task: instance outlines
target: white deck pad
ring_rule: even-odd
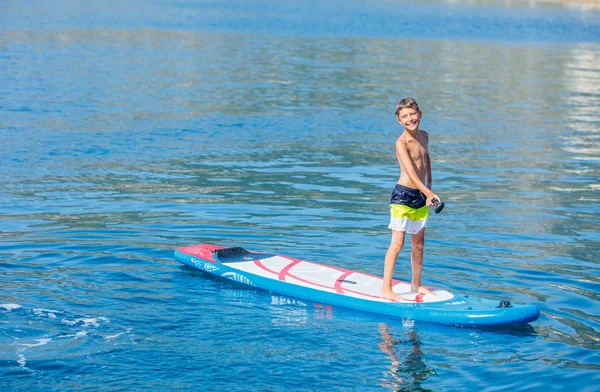
[[[380,297],[379,293],[382,286],[382,278],[377,276],[291,258],[279,256],[274,256],[257,260],[253,260],[222,263],[228,267],[267,278],[278,280],[301,286],[358,298],[382,302],[390,302],[390,300]],[[412,292],[410,283],[394,280],[393,285],[394,292],[401,296],[402,300],[394,302],[437,302],[446,301],[454,297],[449,291],[430,288],[436,295],[425,295]]]

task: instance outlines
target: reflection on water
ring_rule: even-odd
[[[432,389],[424,388],[420,385],[431,376],[436,376],[435,370],[426,365],[423,361],[423,354],[421,350],[421,342],[416,330],[409,328],[406,332],[405,339],[395,339],[391,334],[389,325],[385,323],[379,323],[379,330],[383,341],[378,345],[382,352],[386,354],[391,363],[385,376],[383,385],[395,391],[432,391]]]

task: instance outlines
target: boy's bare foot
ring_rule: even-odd
[[[413,287],[413,291],[416,291],[421,294],[428,295],[436,295],[436,293],[430,290],[424,286],[421,286],[417,289],[419,290],[414,290],[414,288]]]
[[[393,301],[399,301],[403,299],[403,298],[391,290],[386,290],[382,289],[380,293],[380,297],[383,298]]]

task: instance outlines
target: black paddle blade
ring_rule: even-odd
[[[436,214],[440,213],[443,209],[445,205],[444,202],[438,202],[435,208],[435,212]]]

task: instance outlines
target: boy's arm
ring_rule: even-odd
[[[432,175],[430,159],[429,153],[428,152],[426,157],[427,167],[427,175],[426,173],[427,179],[427,185],[426,183],[427,188],[431,189],[432,187]]]
[[[426,196],[428,205],[433,205],[431,200],[435,198],[439,200],[439,198],[433,193],[431,189],[424,184],[415,171],[413,162],[409,155],[406,143],[407,142],[399,138],[396,143],[396,152],[401,164],[402,168],[408,176],[412,183]],[[429,177],[429,183],[431,180],[430,173],[428,168],[427,172]]]
[[[426,183],[427,188],[432,189],[432,171],[431,166],[430,155],[428,145],[429,140],[428,138],[428,134],[425,132],[427,147],[426,161],[427,167],[426,175],[427,181],[427,185]]]

